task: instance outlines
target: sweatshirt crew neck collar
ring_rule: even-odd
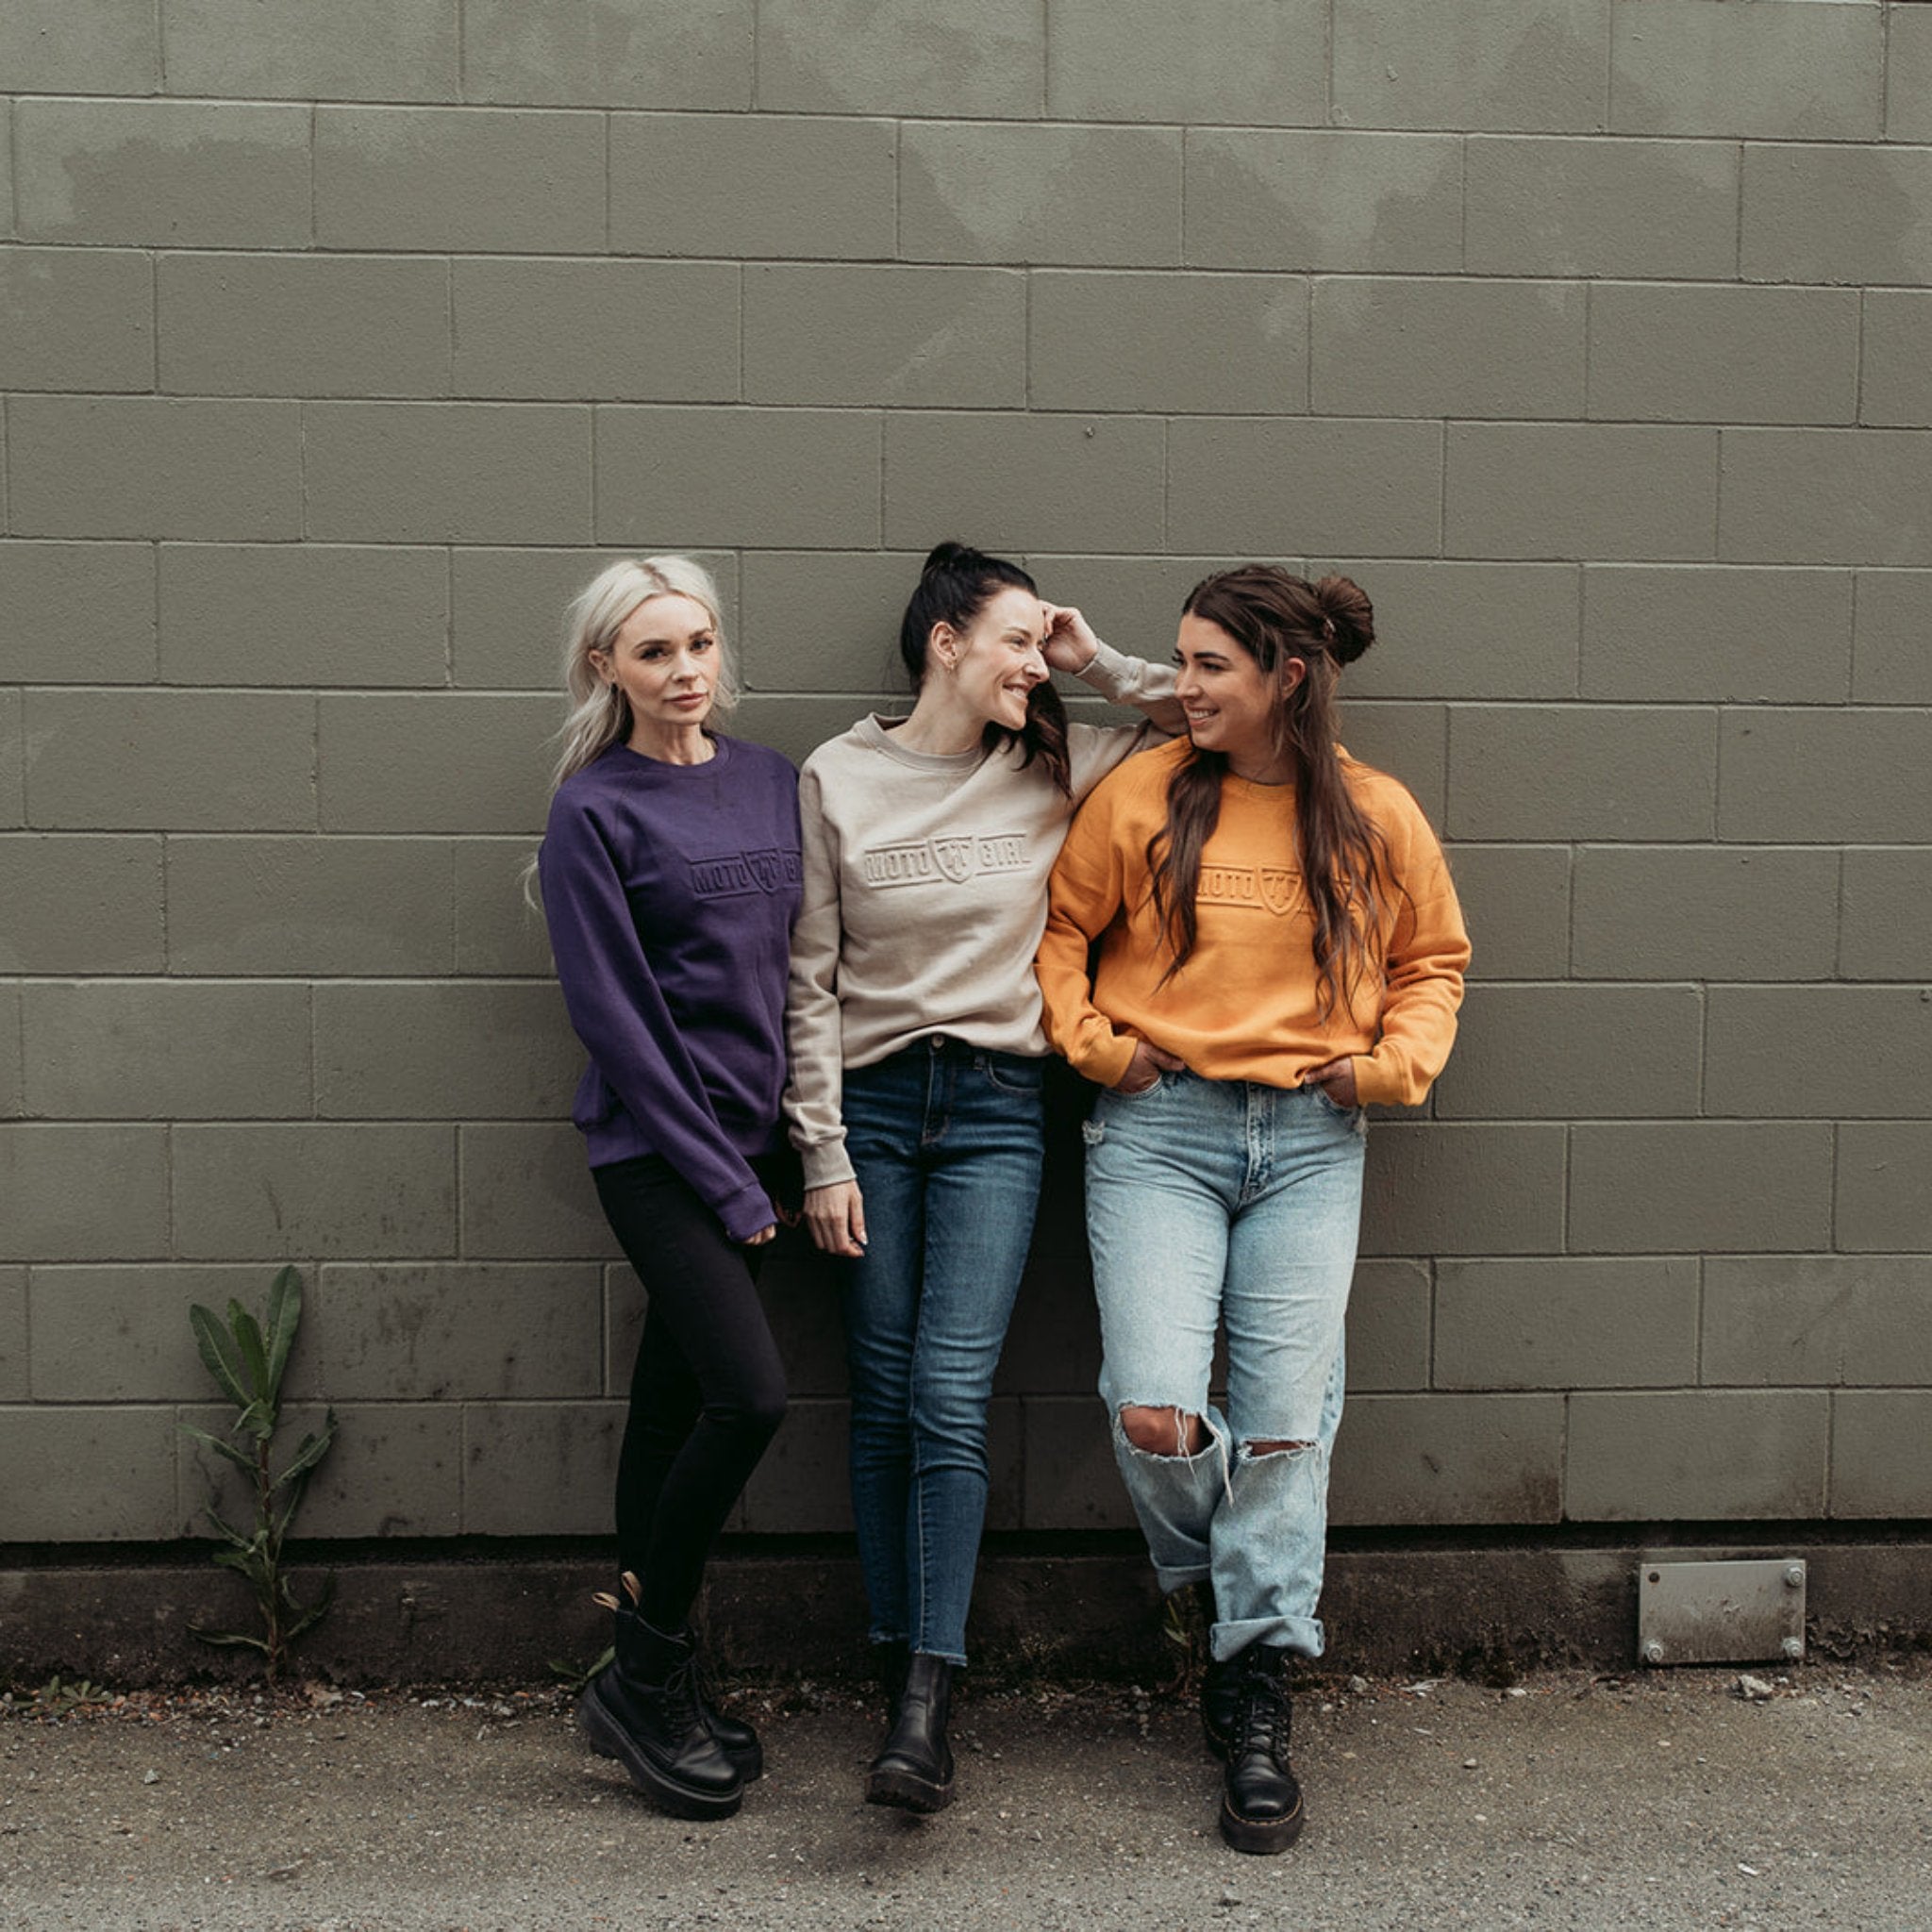
[[[856,738],[869,749],[879,751],[908,769],[932,774],[965,775],[977,769],[989,756],[983,744],[954,755],[920,752],[900,742],[898,730],[890,727],[903,724],[904,719],[888,719],[874,712],[862,719],[856,727]]]
[[[715,755],[700,763],[687,764],[659,759],[643,753],[637,752],[625,742],[614,744],[612,749],[622,755],[623,760],[654,774],[677,782],[699,774],[715,773],[722,769],[729,757],[729,741],[723,734],[713,734],[710,739]]]

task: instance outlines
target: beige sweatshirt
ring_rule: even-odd
[[[974,1045],[1027,1056],[1048,1052],[1033,960],[1045,924],[1048,877],[1077,803],[1124,758],[1183,728],[1171,669],[1101,647],[1079,676],[1105,697],[1149,712],[1141,726],[1069,724],[1073,797],[1062,796],[1038,760],[1023,770],[1018,748],[939,756],[908,750],[875,714],[815,751],[801,768],[804,895],[793,931],[787,1022],[791,1071],[783,1108],[810,1188],[851,1178],[841,1115],[843,1068],[874,1064],[924,1036],[941,1032]]]

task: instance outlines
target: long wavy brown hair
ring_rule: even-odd
[[[1381,925],[1390,890],[1386,839],[1348,789],[1338,752],[1337,688],[1341,668],[1360,656],[1374,640],[1373,606],[1354,581],[1335,575],[1311,583],[1274,565],[1247,564],[1207,578],[1190,592],[1182,611],[1219,626],[1278,682],[1274,749],[1291,764],[1295,795],[1295,853],[1313,919],[1318,1017],[1324,1023],[1381,964],[1372,941]],[[1185,966],[1198,941],[1196,902],[1204,848],[1218,824],[1226,758],[1198,748],[1178,766],[1169,785],[1167,822],[1146,846],[1155,908],[1173,955],[1162,983]],[[1288,689],[1289,663],[1297,658],[1307,668],[1299,681]]]

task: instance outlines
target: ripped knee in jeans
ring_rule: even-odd
[[[1249,1459],[1272,1456],[1304,1452],[1315,1446],[1309,1441],[1246,1441],[1239,1446]]]
[[[1209,1439],[1205,1419],[1177,1406],[1165,1407],[1127,1404],[1119,1408],[1120,1426],[1131,1445],[1148,1455],[1190,1458],[1200,1454]]]

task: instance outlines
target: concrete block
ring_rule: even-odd
[[[323,106],[315,109],[314,192],[316,242],[326,248],[484,252],[602,252],[606,242],[604,191],[604,117],[595,114],[486,108]]]
[[[835,405],[887,404],[995,408],[1026,402],[1028,282],[1024,275],[997,269],[765,264],[744,270],[743,366],[745,397],[753,402]],[[1125,395],[1114,407],[1139,407]]]
[[[312,1111],[308,989],[299,985],[175,982],[152,980],[30,984],[23,992],[25,1094],[33,1113],[58,1119],[241,1119],[302,1117]]]
[[[1921,976],[1932,953],[1932,848],[1849,849],[1844,853],[1837,966],[1841,978],[1909,981]]]
[[[1488,698],[1506,691],[1511,698],[1571,698],[1576,693],[1582,576],[1573,565],[1381,559],[1357,564],[1350,558],[1312,560],[1307,574],[1315,578],[1333,569],[1357,577],[1374,601],[1376,647],[1347,672],[1345,689],[1352,697]]]
[[[167,851],[167,929],[169,967],[177,973],[226,975],[353,976],[446,973],[454,960],[450,848],[441,840],[175,836]]]
[[[1835,1213],[1836,1246],[1851,1252],[1923,1252],[1932,1248],[1932,1193],[1923,1183],[1932,1167],[1932,1122],[1844,1123],[1840,1126]]]
[[[289,1123],[248,1125],[182,1125],[172,1129],[174,1248],[186,1259],[448,1257],[455,1252],[455,1129],[434,1124]]]
[[[1023,1284],[1004,1346],[995,1389],[1000,1394],[1091,1394],[1097,1384],[1101,1359],[1099,1323],[1082,1227],[1073,1230],[1079,1250],[1041,1253],[1044,1244],[1037,1233],[1032,1263]],[[1079,1214],[1077,1174],[1067,1176],[1073,1183],[1074,1215]],[[1043,1202],[1049,1215],[1055,1203]]]
[[[1446,793],[1447,709],[1441,706],[1378,701],[1346,702],[1343,714],[1343,743],[1352,756],[1401,780],[1413,794],[1433,825],[1443,823]]]
[[[32,1271],[25,1306],[31,1317],[31,1375],[36,1399],[77,1403],[206,1402],[217,1393],[189,1325],[191,1307],[198,1302],[224,1315],[231,1297],[261,1315],[270,1274],[258,1266],[185,1267],[146,1263],[140,1266],[38,1266]],[[309,1350],[306,1317],[303,1341],[291,1366]]]
[[[9,504],[15,534],[88,538],[267,540],[297,538],[302,530],[303,454],[299,406],[291,401],[17,395],[8,402]]]
[[[457,0],[339,0],[324,10],[299,0],[162,0],[160,10],[167,92],[175,94],[335,100],[455,101],[463,95]]]
[[[981,547],[1014,550],[1026,543],[1045,548],[1157,550],[1162,547],[1162,425],[1149,418],[907,411],[888,417],[885,432],[886,544],[903,549],[921,548],[949,531],[967,532]]]
[[[0,1220],[0,1259],[39,1262],[69,1259],[157,1258],[168,1252],[169,1235],[167,1129],[158,1124],[88,1124],[0,1122],[0,1196],[8,1202],[8,1213]]]
[[[156,624],[156,553],[150,544],[0,541],[0,608],[8,612],[8,675],[24,681],[72,682],[83,665],[89,685],[152,682],[157,675]]]
[[[308,538],[325,541],[561,543],[587,541],[591,524],[591,412],[588,408],[555,405],[323,402],[303,405]]]
[[[426,984],[337,984],[315,989],[316,1111],[321,1116],[347,1119],[552,1119],[567,1113],[581,1067],[580,1054],[555,983],[433,982]]]
[[[1562,978],[1570,969],[1572,868],[1571,849],[1560,845],[1457,843],[1448,853],[1458,898],[1477,948],[1473,970],[1481,982]]]
[[[1821,1391],[1580,1392],[1570,1397],[1564,1514],[1572,1522],[1816,1518],[1824,1515],[1831,1398]]]
[[[1842,1391],[1832,1396],[1831,1474],[1830,1513],[1835,1519],[1909,1518],[1924,1507],[1924,1499],[1932,1490],[1932,1397],[1922,1391]]]
[[[1574,1389],[1690,1385],[1697,1380],[1699,1338],[1699,1265],[1695,1257],[1615,1259],[1556,1257],[1444,1261],[1438,1264],[1434,1351],[1434,1385],[1447,1389]]]
[[[1514,424],[1451,424],[1447,429],[1444,544],[1449,553],[1496,558],[1691,559],[1717,555],[1719,438],[1715,428]]]
[[[458,394],[477,397],[730,401],[740,394],[740,270],[725,264],[682,262],[517,260],[460,258],[452,267],[456,352],[453,385]]]
[[[461,1128],[460,1253],[472,1259],[608,1258],[617,1255],[617,1245],[603,1218],[588,1168],[582,1136],[565,1120],[551,1124],[472,1124]]]
[[[1360,1248],[1369,1257],[1553,1252],[1561,1245],[1566,1131],[1558,1124],[1451,1124],[1377,1122],[1370,1133]]]
[[[337,396],[441,396],[449,393],[451,359],[449,266],[441,261],[339,255],[280,256],[172,254],[158,258],[159,388],[197,395]]]
[[[1198,122],[1257,125],[1319,125],[1327,120],[1327,83],[1321,56],[1328,30],[1327,10],[1319,0],[1200,0],[1185,11],[1148,0],[1054,0],[1046,46],[1047,113],[1057,120]]]
[[[1863,292],[1860,406],[1857,417],[1863,425],[1932,427],[1932,358],[1926,353],[1932,344],[1932,291],[1869,290]]]
[[[148,94],[156,91],[158,75],[158,13],[152,0],[99,0],[79,10],[64,0],[13,0],[0,16],[0,68],[9,91],[24,93]]]
[[[625,1415],[621,1403],[481,1403],[463,1407],[462,1530],[471,1535],[609,1536],[613,1530],[612,1499]]]
[[[1880,8],[1794,5],[1715,8],[1697,0],[1612,0],[1611,126],[1616,132],[1752,138],[1778,141],[1872,141],[1880,136],[1884,95],[1885,20]]]
[[[0,1119],[19,1118],[25,1113],[23,1058],[24,1047],[22,1037],[22,992],[19,987],[7,987],[0,994]]]
[[[292,693],[114,691],[72,690],[29,692],[25,714],[34,756],[27,781],[32,823],[41,827],[118,830],[307,829],[314,825],[314,700]]]
[[[1430,1380],[1431,1285],[1429,1269],[1424,1263],[1402,1260],[1368,1260],[1357,1263],[1350,1295],[1347,1323],[1347,1384],[1350,1393],[1424,1390]]]
[[[13,116],[15,189],[20,234],[27,240],[158,247],[302,248],[311,243],[309,110],[304,107],[163,101],[21,100]]]
[[[159,550],[158,658],[160,678],[175,684],[332,686],[442,686],[448,676],[449,558],[439,549],[312,545],[165,544]]]
[[[1932,705],[1932,573],[1863,571],[1857,573],[1852,694],[1857,703]]]
[[[1451,273],[1463,267],[1462,142],[1442,135],[1370,133],[1341,129],[1274,130],[1196,126],[1185,133],[1185,261],[1202,267],[1343,272]]]
[[[511,839],[464,839],[454,843],[456,972],[462,974],[550,976],[553,967],[542,913],[525,898],[522,880],[524,867],[537,848],[535,837]]]
[[[1447,829],[1457,839],[1673,841],[1708,838],[1717,802],[1718,713],[1677,707],[1469,706],[1457,708],[1451,715]]]
[[[1625,421],[1817,424],[1849,424],[1859,415],[1858,294],[1853,291],[1724,286],[1697,287],[1608,284],[1590,291],[1590,416]]]
[[[1904,843],[1932,843],[1932,792],[1923,781],[1932,758],[1932,716],[1922,710],[1793,710],[1765,708],[1724,714],[1718,833],[1725,841]]]
[[[10,1471],[32,1473],[32,1480],[9,1482],[0,1499],[0,1538],[9,1542],[161,1541],[175,1534],[175,1412],[167,1407],[36,1407],[0,1409],[0,1458]],[[100,1479],[104,1469],[117,1473],[110,1483]]]
[[[1838,856],[1827,849],[1758,847],[1731,851],[1702,846],[1584,846],[1574,856],[1573,970],[1581,978],[1655,980],[1771,980],[1824,978],[1833,974],[1839,896]]]
[[[846,1475],[848,1461],[848,1414],[843,1401],[808,1400],[791,1402],[784,1424],[746,1484],[741,1506],[741,1526],[751,1533],[851,1533],[852,1519]]]
[[[1707,1384],[1797,1386],[1923,1385],[1932,1381],[1932,1325],[1924,1319],[1932,1300],[1932,1257],[1818,1256],[1742,1258],[1712,1256],[1706,1263],[1703,1328],[1703,1381]]]
[[[868,695],[904,688],[905,675],[897,655],[898,627],[903,608],[919,580],[923,553],[914,551],[851,554],[760,550],[746,553],[743,563],[743,620],[739,657],[746,686],[760,691],[841,691]]]
[[[1704,1000],[1692,987],[1477,986],[1472,988],[1461,1011],[1456,1051],[1434,1091],[1437,1118],[1671,1118],[1697,1114],[1703,1053]]]
[[[1932,275],[1932,227],[1919,215],[1932,194],[1932,147],[1897,148],[1765,142],[1743,148],[1740,273],[1748,280],[1919,286]]]
[[[1561,1396],[1538,1394],[1466,1395],[1433,1393],[1372,1395],[1351,1400],[1344,1413],[1331,1468],[1329,1521],[1339,1526],[1423,1524],[1555,1523],[1561,1518],[1564,1407]]]
[[[1907,987],[1718,987],[1709,991],[1705,1106],[1711,1114],[1768,1117],[1924,1118],[1932,1086],[1932,988]]]
[[[1611,275],[1657,278],[1728,277],[1737,273],[1740,161],[1737,144],[1704,142],[1478,137],[1468,141],[1465,160],[1466,227],[1464,266],[1475,274]]]
[[[601,1393],[602,1292],[596,1265],[460,1264],[366,1266],[334,1264],[325,1267],[305,1316],[305,1351],[291,1390],[341,1403],[594,1397]]]
[[[1570,1252],[1607,1254],[1806,1252],[1831,1244],[1832,1131],[1827,1124],[1804,1122],[1712,1122],[1577,1124],[1571,1130],[1567,1244]]]
[[[1107,1410],[1095,1395],[1031,1395],[1022,1403],[1025,1446],[1024,1518],[1026,1528],[1038,1530],[1130,1530],[1136,1527],[1136,1518],[1115,1461]]]
[[[508,547],[455,550],[451,558],[455,683],[460,688],[492,688],[554,691],[563,717],[563,617],[570,602],[619,552],[601,555],[576,547],[551,549]],[[727,641],[735,645],[738,560],[735,552],[693,552],[713,578],[724,600]]]
[[[1037,409],[1136,409],[1202,413],[1248,412],[1262,405],[1299,413],[1308,405],[1308,285],[1299,277],[1247,275],[1041,273],[1031,275],[1027,323],[1027,398]]]
[[[1851,575],[1844,571],[1591,565],[1585,568],[1581,690],[1586,698],[1656,701],[1842,704],[1850,691],[1853,602]]]
[[[1101,636],[1118,649],[1159,662],[1170,661],[1174,649],[1181,607],[1188,593],[1207,576],[1246,560],[1237,554],[1124,556],[1085,556],[1031,551],[1024,557],[1024,567],[1036,577],[1048,600],[1080,608]],[[1077,679],[1060,677],[1058,686],[1071,700],[1092,695]],[[1108,720],[1134,714],[1103,708],[1094,715]],[[891,633],[896,653],[896,611]],[[1300,560],[1278,559],[1296,569]]]
[[[474,834],[541,831],[547,806],[547,738],[558,721],[556,701],[532,697],[449,692],[431,696],[324,696],[320,703],[319,800],[323,830],[331,831]]]
[[[0,974],[159,973],[163,963],[160,839],[19,835],[0,837],[0,904],[8,908],[4,931],[0,929]]]
[[[758,18],[758,104],[761,110],[921,116],[970,116],[976,120],[1027,118],[1041,112],[1045,88],[1046,14],[1033,0],[984,0],[967,16],[942,0],[765,0]]]
[[[1439,424],[1340,420],[1225,419],[1176,421],[1168,432],[1169,546],[1198,551],[1243,550],[1265,557],[1291,543],[1302,550],[1373,558],[1430,556],[1440,550],[1443,437]]]
[[[619,253],[658,256],[891,259],[896,253],[896,128],[889,120],[666,113],[613,116],[609,122],[608,174],[609,246]],[[532,239],[532,251],[556,245]]]
[[[0,689],[0,828],[14,828],[25,824],[25,782],[24,700],[22,691]]]
[[[154,388],[154,280],[147,257],[132,250],[24,247],[0,251],[0,386],[20,391],[145,391]]]
[[[606,406],[597,410],[595,471],[596,541],[658,548],[737,545],[754,539],[759,545],[873,548],[879,541],[880,421],[870,412],[815,409],[682,409]]]
[[[1932,17],[1895,8],[1888,12],[1886,137],[1892,142],[1932,142]]]
[[[514,0],[468,0],[463,10],[464,96],[469,100],[567,106],[742,109],[753,106],[755,0],[600,0],[589,6],[533,8]]]
[[[1578,283],[1400,277],[1324,277],[1315,283],[1312,309],[1311,405],[1319,413],[1372,416],[1573,417],[1583,413],[1586,292]]]
[[[753,694],[733,716],[735,732],[778,750],[796,765],[820,744],[848,729],[859,708],[850,697],[813,697]]]
[[[0,1403],[25,1403],[28,1394],[27,1270],[22,1266],[0,1266]]]
[[[12,104],[10,100],[0,100],[0,235],[11,240],[18,234],[12,157]]]
[[[1172,265],[1181,261],[1182,138],[1178,130],[1090,125],[988,125],[983,123],[913,122],[902,125],[898,165],[899,254],[909,259],[947,262],[1050,263],[1075,265]]]
[[[1334,21],[1332,97],[1335,119],[1357,125],[1594,133],[1606,126],[1608,0],[1527,0],[1503,8],[1448,9],[1424,4],[1339,10]]]

